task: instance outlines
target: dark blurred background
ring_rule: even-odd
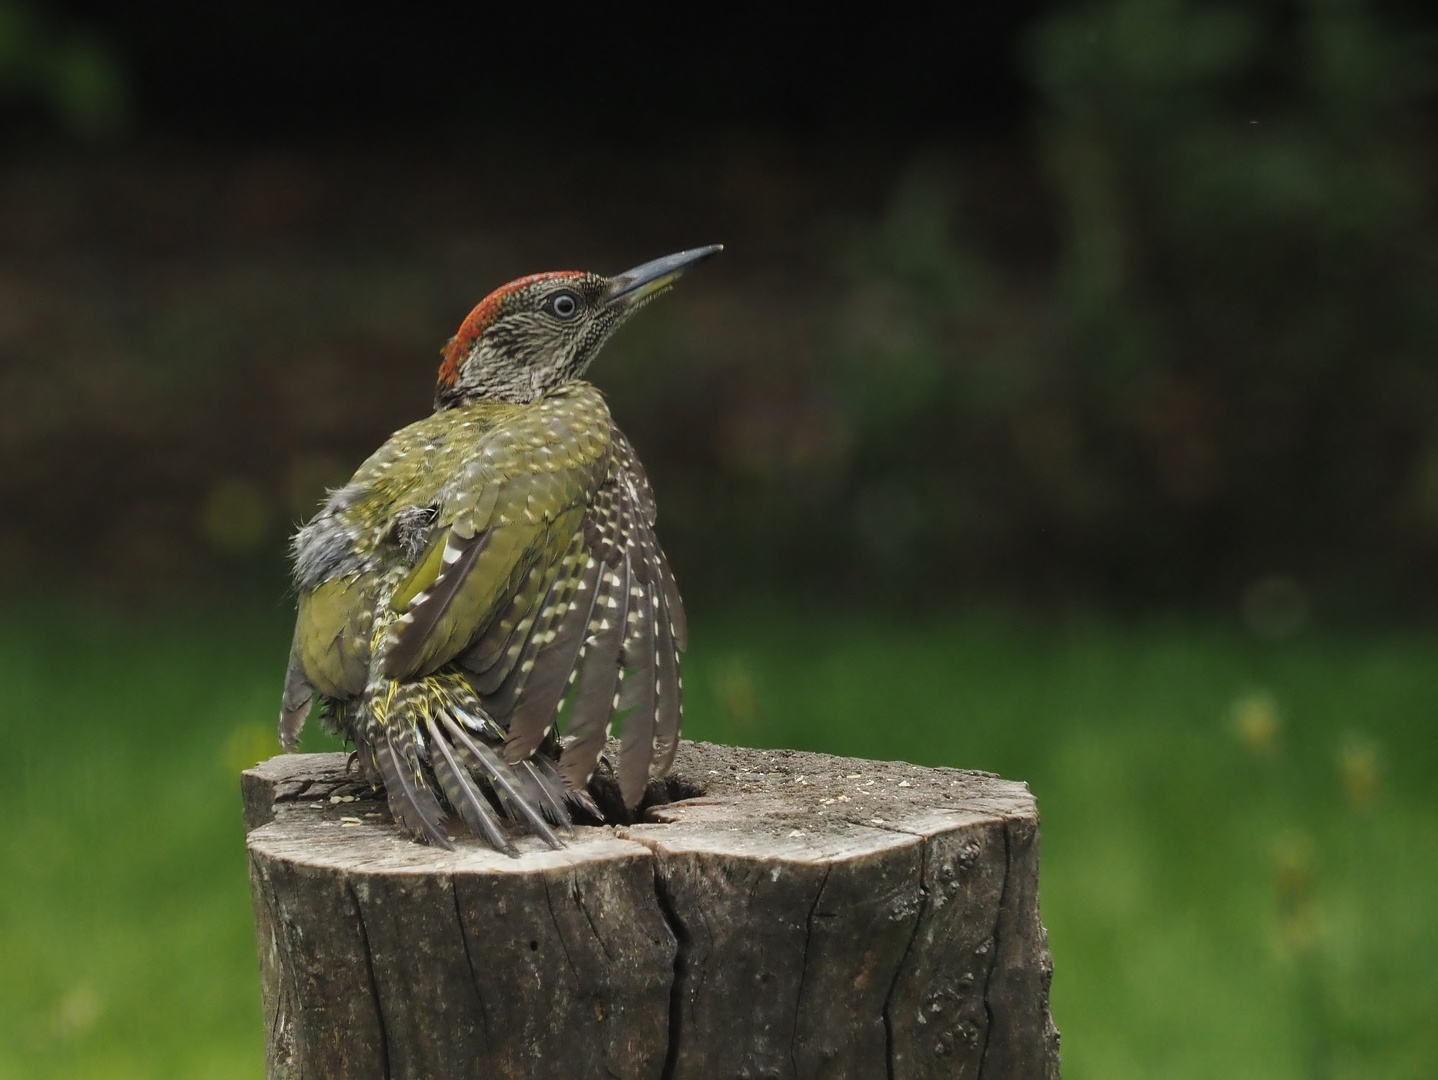
[[[509,277],[555,265],[614,271],[660,251],[720,239],[726,257],[625,333],[594,372],[654,473],[663,500],[665,541],[688,588],[879,598],[1205,606],[1283,625],[1313,608],[1339,619],[1425,612],[1438,586],[1438,149],[1432,12],[1426,6],[1348,2],[933,5],[865,15],[733,8],[617,19],[608,9],[261,3],[6,4],[0,7],[0,75],[6,89],[0,199],[0,384],[5,464],[0,563],[20,586],[57,580],[147,598],[273,575],[286,533],[390,431],[427,409],[436,352],[475,301]]]
[[[661,253],[718,240],[727,251],[618,335],[591,372],[647,464],[659,496],[660,531],[694,615],[687,731],[697,736],[992,769],[1032,781],[1045,813],[1044,909],[1058,965],[1054,997],[1069,1077],[1432,1077],[1438,1004],[1438,805],[1434,798],[1438,569],[1438,7],[1415,0],[1082,0],[841,8],[282,3],[277,0],[0,0],[0,686],[0,734],[20,767],[0,798],[0,954],[0,1076],[258,1076],[261,1037],[233,772],[275,749],[272,716],[287,642],[286,537],[392,430],[428,411],[439,349],[482,295],[515,276],[556,267],[614,272]]]

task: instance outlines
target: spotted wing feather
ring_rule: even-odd
[[[453,603],[467,576],[487,544],[491,534],[488,530],[471,536],[463,535],[457,530],[451,529],[444,545],[441,568],[433,583],[418,593],[409,603],[405,612],[396,623],[391,643],[385,654],[384,668],[387,678],[400,679],[413,665],[420,651]]]
[[[514,763],[529,758],[553,728],[586,638],[586,629],[593,613],[602,563],[590,556],[583,543],[583,529],[575,535],[572,560],[565,572],[569,576],[554,602],[556,610],[545,626],[543,643],[539,645],[522,694],[508,715],[509,737],[505,752],[508,760]]]
[[[494,619],[471,648],[459,658],[460,664],[472,674],[477,693],[491,693],[497,689],[517,661],[539,609],[541,600],[558,568],[537,562],[530,568],[500,615]]]
[[[648,778],[654,750],[653,745],[657,701],[656,612],[658,601],[657,583],[650,573],[652,553],[648,550],[652,536],[641,518],[637,517],[632,486],[620,483],[620,520],[625,542],[625,557],[630,569],[624,639],[620,660],[623,676],[615,707],[617,712],[625,713],[618,771],[621,793],[626,806],[635,807],[642,797]]]
[[[568,612],[569,605],[581,581],[585,559],[581,530],[576,528],[543,596],[538,602],[527,633],[513,661],[508,662],[509,671],[502,683],[490,691],[486,680],[485,706],[497,719],[509,721],[513,713],[530,697],[534,674],[539,667],[552,665],[556,660],[550,654]],[[544,692],[539,686],[535,692]]]
[[[681,653],[687,649],[688,641],[687,619],[677,584],[665,554],[661,548],[656,548],[661,580],[666,602],[666,606],[676,650]]]
[[[655,517],[651,488],[626,440],[616,429],[610,434],[614,452],[609,478],[596,494],[581,531],[599,571],[590,617],[575,664],[560,771],[571,788],[583,787],[592,773],[613,719],[623,714],[619,770],[621,792],[627,805],[638,805],[649,777],[667,771],[677,747],[682,711],[678,653],[685,633],[673,578],[652,530]]]
[[[657,519],[657,507],[652,488],[642,464],[625,436],[616,426],[611,431],[615,472],[628,477],[633,488],[639,520],[649,530],[653,554],[664,596],[671,632],[677,651],[682,652],[687,648],[687,622],[678,588],[666,556],[653,537],[652,531]]]
[[[656,686],[657,699],[654,738],[654,758],[650,770],[652,776],[661,776],[668,772],[677,753],[682,717],[682,687],[678,646],[667,598],[662,587],[662,579],[658,596],[659,610],[656,619],[656,656],[658,667]]]
[[[572,789],[584,788],[592,774],[605,741],[614,712],[620,674],[620,658],[624,639],[628,608],[629,568],[627,560],[616,546],[607,542],[606,547],[615,561],[600,560],[599,584],[594,605],[580,652],[569,708],[568,727],[559,767],[561,775]]]

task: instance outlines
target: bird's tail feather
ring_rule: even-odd
[[[480,773],[498,796],[511,817],[523,821],[535,835],[539,836],[556,849],[563,846],[540,810],[536,808],[522,782],[496,748],[476,740],[452,717],[445,715],[443,719],[457,749],[465,750],[471,772]]]
[[[462,768],[439,725],[441,721],[432,715],[428,720],[435,752],[431,758],[435,774],[447,801],[454,807],[471,832],[486,839],[492,847],[514,857],[517,852],[503,830],[489,802],[478,789],[468,769]]]
[[[510,818],[554,848],[563,847],[554,827],[570,832],[571,819],[565,804],[566,793],[551,763],[549,771],[526,762],[512,767],[501,754],[506,733],[487,715],[462,674],[440,673],[409,683],[384,682],[369,693],[359,734],[364,760],[384,783],[393,818],[417,840],[448,849],[453,846],[445,830],[446,804],[473,834],[501,852],[518,855],[501,819]]]
[[[278,728],[280,741],[286,752],[294,751],[307,718],[316,689],[308,680],[297,648],[291,648],[282,698],[282,706]]]
[[[585,788],[573,789],[568,787],[560,773],[554,760],[542,754],[538,754],[524,762],[524,768],[534,775],[534,782],[547,792],[546,805],[553,805],[554,816],[562,815],[565,822],[570,822],[569,806],[574,807],[593,818],[602,821],[604,816]]]
[[[443,810],[424,777],[417,754],[412,729],[408,732],[386,732],[370,747],[374,763],[384,780],[389,805],[394,818],[416,838],[446,849],[453,847],[442,827],[444,818]]]

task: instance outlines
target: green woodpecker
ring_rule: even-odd
[[[298,614],[279,721],[281,743],[292,750],[316,695],[323,719],[351,742],[371,782],[384,785],[393,819],[417,839],[450,848],[445,819],[451,811],[477,836],[513,855],[507,819],[558,847],[573,805],[596,812],[586,790],[615,717],[623,716],[617,771],[622,799],[633,809],[650,778],[667,772],[677,748],[683,707],[678,654],[686,647],[686,622],[673,575],[654,535],[655,503],[645,472],[598,390],[581,378],[610,334],[689,269],[722,249],[716,245],[659,258],[612,278],[581,272],[545,273],[510,282],[476,305],[443,351],[433,414],[400,430],[379,448],[294,537],[292,547]]]

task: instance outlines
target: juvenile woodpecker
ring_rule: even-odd
[[[455,813],[473,834],[514,855],[505,818],[558,847],[573,804],[595,812],[586,790],[614,719],[623,719],[617,774],[626,805],[637,806],[649,778],[668,771],[677,749],[682,713],[679,653],[686,647],[686,622],[673,575],[654,535],[655,503],[645,472],[596,388],[581,378],[616,328],[690,269],[722,249],[717,245],[670,254],[611,278],[584,272],[553,272],[522,278],[497,289],[475,307],[443,350],[433,413],[392,435],[294,536],[292,550],[298,614],[279,720],[280,742],[293,750],[316,694],[323,718],[352,742],[371,783],[383,784],[394,820],[418,840],[451,848],[445,817]]]

